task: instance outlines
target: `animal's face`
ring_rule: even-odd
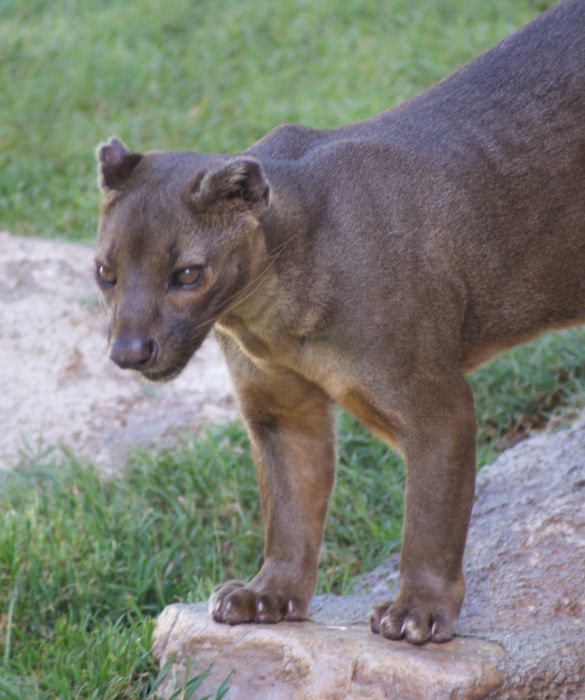
[[[247,157],[231,160],[190,153],[131,154],[115,139],[98,150],[100,183],[104,194],[96,260],[96,278],[112,312],[109,334],[111,358],[121,367],[135,369],[151,380],[170,379],[178,374],[201,344],[216,319],[237,302],[263,261],[264,242],[258,219],[269,204],[270,191],[259,163]]]

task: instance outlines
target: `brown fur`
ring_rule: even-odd
[[[472,396],[463,374],[497,352],[545,330],[583,321],[585,312],[585,2],[569,0],[410,102],[370,120],[328,132],[287,125],[278,128],[244,153],[229,157],[192,152],[132,154],[116,139],[99,149],[100,177],[104,194],[97,259],[100,283],[112,305],[112,359],[153,379],[169,379],[182,369],[212,326],[224,351],[247,427],[256,466],[265,526],[264,565],[250,583],[230,582],[215,590],[210,605],[214,619],[231,623],[303,618],[315,586],[324,519],[334,477],[334,433],[331,408],[337,401],[401,451],[407,462],[406,505],[401,560],[401,586],[395,601],[379,606],[370,616],[373,631],[417,643],[451,639],[465,590],[461,564],[474,490],[475,425]],[[178,271],[196,269],[198,281],[186,288],[176,283]]]

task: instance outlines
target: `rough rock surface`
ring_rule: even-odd
[[[174,434],[211,422],[221,422],[235,414],[235,404],[225,365],[212,339],[199,351],[183,374],[170,385],[148,384],[135,375],[117,369],[108,358],[106,343],[106,319],[93,278],[93,251],[90,246],[16,237],[0,232],[0,423],[0,470],[15,466],[21,449],[37,448],[41,439],[45,445],[61,444],[73,449],[76,455],[88,458],[106,471],[120,468],[130,448],[155,442],[169,442]]]
[[[456,640],[445,645],[416,648],[372,636],[363,623],[373,604],[391,596],[389,589],[396,580],[397,557],[362,578],[351,597],[322,596],[314,599],[311,616],[315,622],[270,626],[241,626],[232,628],[214,623],[207,619],[204,606],[171,605],[160,615],[155,632],[154,654],[163,664],[173,651],[179,655],[160,697],[165,697],[184,672],[185,658],[192,657],[192,673],[215,663],[205,688],[217,687],[230,671],[234,672],[227,700],[249,698],[341,699],[348,698],[452,698],[553,699],[585,698],[585,416],[569,430],[535,437],[513,448],[480,473],[466,556],[468,589]]]
[[[204,605],[169,605],[159,618],[156,632],[154,654],[165,662],[171,653],[178,653],[180,658],[193,657],[192,674],[214,664],[212,673],[200,692],[213,692],[230,671],[234,672],[227,698],[233,700],[344,700],[363,698],[399,698],[403,700],[419,700],[423,698],[481,698],[502,683],[498,663],[504,652],[498,645],[478,639],[462,638],[445,645],[435,645],[415,650],[401,643],[387,641],[371,634],[365,624],[351,625],[317,622],[231,627],[211,622]],[[184,681],[184,661],[176,664],[160,694],[161,699],[167,697]]]
[[[502,456],[491,468],[480,474],[472,534],[466,565],[469,572],[468,595],[461,622],[461,632],[497,641],[509,651],[502,666],[506,681],[498,697],[513,698],[585,698],[585,420],[581,419],[571,430],[533,438]]]

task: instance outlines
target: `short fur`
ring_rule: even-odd
[[[210,605],[214,619],[231,623],[304,618],[315,587],[324,520],[334,479],[333,403],[346,407],[403,454],[408,464],[400,589],[394,601],[380,605],[371,615],[371,628],[387,637],[418,643],[451,639],[464,594],[462,559],[474,493],[475,425],[472,396],[463,375],[498,352],[547,330],[585,320],[585,1],[568,0],[415,99],[367,121],[328,131],[281,125],[242,154],[228,157],[189,152],[131,154],[115,139],[99,149],[100,178],[104,192],[97,261],[115,276],[115,285],[100,281],[112,306],[112,358],[152,379],[171,378],[183,368],[212,326],[223,349],[245,419],[256,466],[265,526],[264,564],[249,583],[229,582],[215,590]],[[174,283],[177,269],[200,269],[199,282],[188,288]]]

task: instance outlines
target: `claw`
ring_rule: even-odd
[[[304,616],[300,613],[299,608],[299,600],[292,598],[288,598],[286,605],[286,610],[285,619],[289,621],[300,621],[304,619]]]

